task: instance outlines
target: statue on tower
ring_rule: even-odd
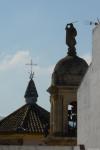
[[[76,48],[75,50],[76,41],[75,38],[77,34],[77,32],[72,23],[68,23],[70,24],[67,24],[65,29],[66,31],[66,43],[68,46],[68,54],[71,55],[76,55],[76,50],[75,52]]]

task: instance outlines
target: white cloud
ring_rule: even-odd
[[[10,71],[8,70],[13,71],[14,69],[18,70],[18,68],[21,69],[19,68],[23,68],[23,69],[20,70],[25,70],[24,69],[23,66],[25,67],[25,64],[29,63],[29,62],[31,59],[31,55],[29,51],[28,50],[26,51],[19,51],[12,55],[10,54],[6,54],[8,55],[4,56],[0,62],[0,71]],[[37,61],[38,61],[38,65],[33,69],[36,74],[39,75],[44,75],[51,74],[53,71],[54,66],[53,65],[48,67],[40,67],[39,64],[39,58],[38,56],[33,59]],[[26,69],[30,71],[30,69],[26,67]]]
[[[29,62],[31,59],[31,55],[29,51],[27,50],[25,51],[19,51],[12,55],[10,54],[8,54],[5,56],[3,58],[0,62],[0,71],[5,71],[12,70],[16,69],[17,71],[19,67],[19,69],[22,68],[24,65],[25,67],[25,64],[29,63]],[[36,60],[36,64],[38,60],[38,65],[33,69],[36,75],[51,75],[53,71],[55,65],[53,65],[46,67],[41,67],[39,63],[39,58],[38,56],[33,59]],[[85,55],[81,58],[84,58],[87,62],[89,65],[91,62],[91,56],[88,54]],[[23,69],[20,69],[24,71],[24,67]],[[29,68],[26,70],[30,70]]]
[[[19,51],[13,55],[8,54],[5,56],[4,57],[0,63],[0,71],[8,71],[6,70],[17,68],[15,67],[20,66],[24,64],[25,66],[25,63],[29,61],[31,57],[30,56],[29,51]]]
[[[15,54],[12,58],[9,63],[9,65],[16,66],[18,64],[20,64],[23,63],[21,64],[26,63],[24,62],[30,59],[30,55],[28,51],[19,51],[19,52]]]

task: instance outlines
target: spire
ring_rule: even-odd
[[[77,34],[77,32],[72,23],[68,23],[70,24],[67,24],[65,29],[66,31],[66,43],[68,46],[68,55],[71,56],[76,56],[76,47],[75,49],[76,42],[75,38]]]
[[[37,64],[33,64],[32,59],[30,63],[31,64],[25,64],[28,65],[31,67],[30,76],[30,81],[29,82],[24,96],[26,100],[26,103],[31,103],[31,104],[36,102],[37,101],[38,95],[36,87],[33,79],[34,73],[32,70],[32,66]]]
[[[30,79],[30,80],[27,87],[25,94],[25,96],[24,96],[26,100],[26,103],[33,103],[37,101],[38,95],[36,87],[34,82],[33,79]]]

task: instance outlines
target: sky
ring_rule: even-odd
[[[65,28],[66,24],[71,22],[78,21],[74,25],[77,30],[77,34],[78,34],[76,38],[77,42],[76,49],[77,47],[77,55],[85,59],[89,63],[91,62],[92,48],[92,29],[95,27],[89,25],[89,21],[97,22],[97,17],[100,18],[99,13],[100,15],[100,0],[83,0],[85,1],[79,0],[0,0],[0,104],[0,116],[6,116],[11,113],[25,104],[24,94],[28,84],[29,80],[29,76],[30,68],[24,64],[28,64],[32,58],[33,62],[38,65],[33,67],[33,71],[35,72],[34,79],[37,89],[39,97],[38,98],[38,104],[46,109],[50,111],[49,93],[47,93],[47,90],[50,85],[51,81],[51,77],[54,67],[59,60],[67,55],[67,47],[65,43]]]

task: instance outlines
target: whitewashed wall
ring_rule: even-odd
[[[92,54],[93,54],[92,58],[92,62],[78,90],[77,96],[78,102],[78,144],[83,144],[88,148],[100,148],[100,25],[97,25],[93,31],[93,50]]]

